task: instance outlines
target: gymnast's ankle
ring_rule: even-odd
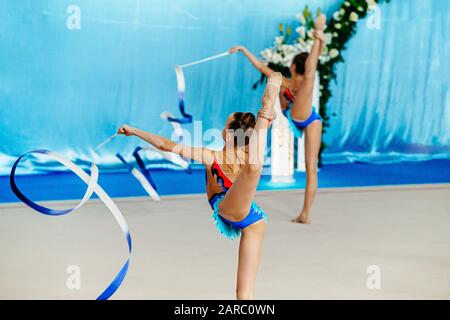
[[[236,292],[236,296],[237,300],[253,300],[253,294],[254,293],[243,290],[237,290]]]

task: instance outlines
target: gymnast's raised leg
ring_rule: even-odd
[[[281,86],[282,76],[278,73],[274,73],[269,78],[256,124],[250,140],[248,162],[241,171],[238,176],[233,185],[229,190],[220,204],[220,214],[225,218],[232,221],[241,221],[246,217],[251,209],[257,186],[259,182],[262,168],[267,141],[267,131],[270,126],[271,121],[275,118],[275,113],[273,107]],[[242,234],[240,242],[236,294],[238,300],[247,299],[253,299],[253,295],[258,267],[260,259],[265,228],[264,219],[254,224],[253,224],[242,230]]]

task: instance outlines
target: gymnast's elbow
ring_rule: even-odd
[[[264,63],[263,63],[260,61],[259,61],[256,67],[258,68],[256,69],[262,73],[264,73],[265,69],[265,67]]]
[[[175,142],[171,141],[165,141],[161,143],[156,147],[161,151],[165,152],[169,152],[176,153],[177,150],[176,149],[177,144]]]
[[[160,144],[159,144],[156,146],[158,150],[165,152],[170,152],[173,150],[169,149],[169,148],[166,144],[162,143]]]
[[[259,71],[266,76],[269,77],[272,72],[272,70],[266,66],[263,62],[260,62],[257,67],[258,71]]]

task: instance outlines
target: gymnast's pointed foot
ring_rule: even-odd
[[[304,224],[309,225],[311,224],[311,222],[309,218],[309,214],[303,213],[301,215],[291,220],[292,223]]]

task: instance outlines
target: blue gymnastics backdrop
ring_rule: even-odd
[[[118,138],[95,155],[92,148],[116,131],[120,124],[127,123],[170,137],[171,126],[160,118],[161,111],[169,111],[178,116],[176,83],[173,66],[222,52],[235,44],[243,44],[256,53],[270,45],[277,34],[278,23],[294,21],[296,15],[308,2],[313,10],[320,6],[329,15],[341,4],[340,0],[305,1],[301,0],[269,1],[265,0],[230,1],[200,0],[150,1],[137,0],[42,0],[0,1],[0,174],[8,174],[14,158],[30,149],[43,148],[61,153],[80,164],[92,159],[104,168],[118,168],[120,162],[114,155],[119,152],[128,157],[140,142],[135,139]],[[336,113],[324,138],[328,146],[324,159],[330,162],[343,162],[361,159],[366,161],[413,159],[449,156],[450,114],[448,83],[448,50],[449,10],[447,1],[432,0],[394,1],[382,5],[382,30],[368,30],[363,20],[344,54],[347,62],[338,68],[338,77],[333,89],[334,95],[329,104],[330,113]],[[232,56],[186,70],[187,92],[186,103],[188,112],[202,122],[203,129],[221,128],[228,114],[234,111],[256,111],[260,103],[261,89],[255,91],[250,88],[260,76],[243,57]],[[21,173],[60,169],[54,164],[42,159],[27,162]],[[72,18],[79,8],[80,24]],[[193,131],[193,125],[187,125],[186,129]],[[148,152],[150,158],[157,157]]]
[[[450,45],[449,37],[450,25],[450,1],[428,0],[391,0],[390,3],[381,3],[381,30],[367,28],[366,21],[359,21],[357,34],[349,43],[343,55],[347,63],[337,66],[337,82],[332,85],[333,97],[329,103],[330,113],[336,113],[336,117],[332,117],[331,126],[324,139],[328,147],[324,157],[326,162],[347,162],[351,161],[388,162],[403,160],[417,161],[440,158],[450,158]]]

